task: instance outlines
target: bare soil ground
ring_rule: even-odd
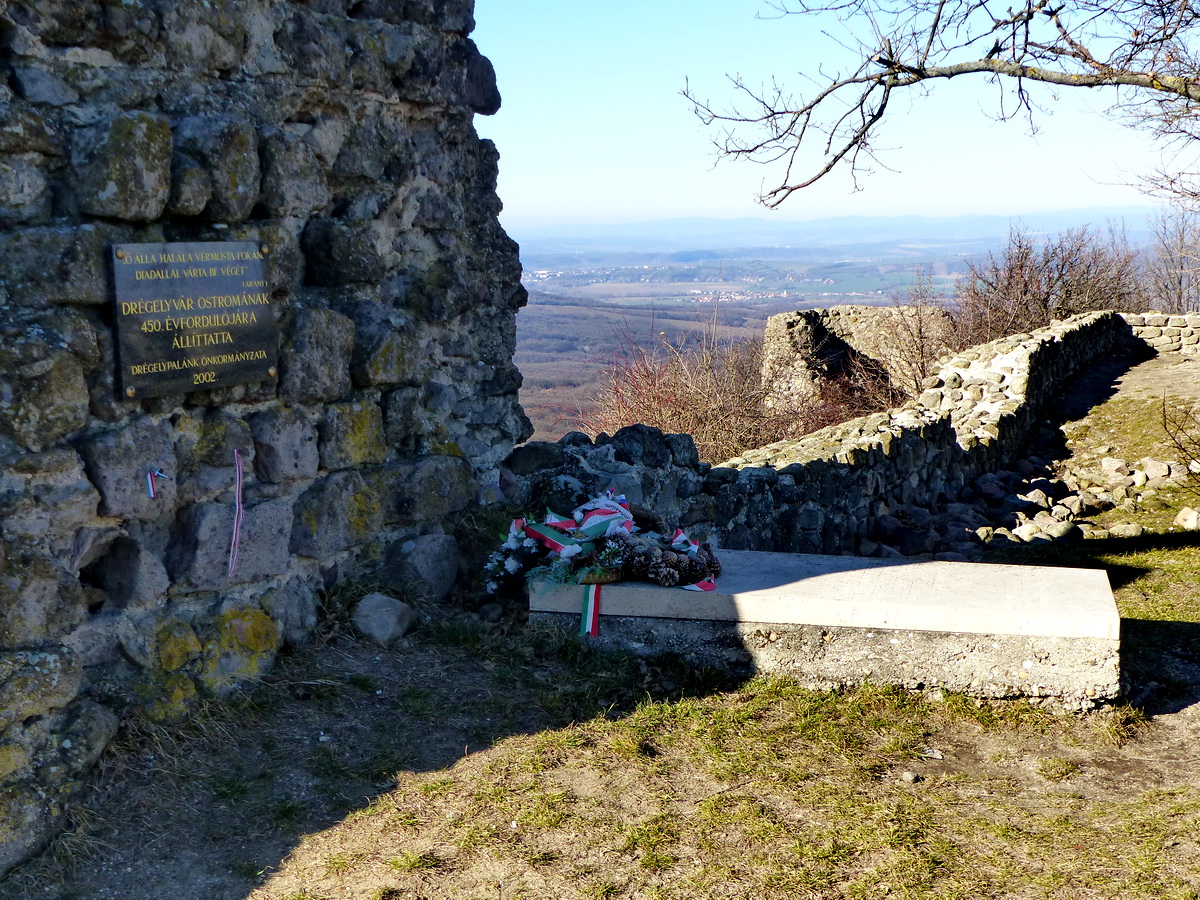
[[[0,898],[261,900],[638,897],[819,898],[1200,898],[1200,547],[1194,535],[1169,529],[1178,506],[1200,499],[1164,491],[1129,518],[1148,524],[1147,535],[1028,550],[1018,561],[1106,567],[1124,618],[1123,649],[1130,703],[1087,715],[1055,715],[1022,702],[980,703],[957,695],[921,695],[879,687],[815,694],[776,678],[734,682],[719,673],[599,654],[571,637],[527,630],[515,606],[493,624],[466,610],[432,610],[412,636],[387,650],[362,643],[334,619],[314,646],[282,660],[270,679],[240,701],[207,708],[185,727],[170,730],[133,723],[107,756],[68,832],[42,856],[0,882]],[[1167,452],[1153,416],[1164,394],[1200,399],[1200,363],[1169,358],[1099,367],[1061,399],[1060,453],[1137,457]]]

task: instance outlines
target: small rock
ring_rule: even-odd
[[[388,644],[402,636],[408,631],[414,621],[414,612],[409,605],[397,599],[381,593],[373,593],[360,600],[352,612],[352,619],[356,627],[365,635],[384,645]]]
[[[1101,469],[1107,476],[1120,475],[1128,475],[1129,473],[1127,461],[1123,459],[1110,457],[1106,457],[1101,460]]]
[[[1200,512],[1190,507],[1184,507],[1178,513],[1173,522],[1175,526],[1185,530],[1196,530],[1200,529]]]
[[[921,776],[911,771],[906,770],[900,774],[899,778],[901,782],[908,784],[913,784],[918,782],[921,780]]]
[[[1009,529],[1001,527],[993,530],[991,541],[993,543],[998,540],[1002,540],[1013,543],[1021,543],[1020,538],[1016,537]]]
[[[1077,495],[1072,495],[1063,499],[1059,505],[1069,511],[1072,516],[1077,516],[1081,515],[1085,505],[1083,498]]]
[[[1050,537],[1055,540],[1061,540],[1081,537],[1081,533],[1075,524],[1070,522],[1056,522],[1045,527],[1044,532]]]
[[[1020,541],[1029,542],[1041,533],[1041,529],[1033,523],[1018,526],[1011,531]]]
[[[1150,457],[1145,457],[1137,461],[1137,467],[1145,473],[1147,479],[1160,478],[1164,478],[1169,476],[1171,472],[1171,464],[1167,462],[1154,459]]]
[[[1019,499],[1043,509],[1049,509],[1052,503],[1045,491],[1038,489],[1033,489],[1024,494],[1019,495]]]
[[[1003,501],[1007,497],[1007,492],[1003,486],[997,482],[989,482],[984,484],[979,485],[977,489],[980,496],[990,501],[997,502]]]
[[[1033,522],[1046,531],[1051,526],[1062,523],[1059,519],[1050,512],[1043,510],[1037,513],[1033,520]]]
[[[1114,537],[1125,538],[1133,538],[1141,536],[1144,531],[1143,525],[1132,523],[1120,523],[1108,527],[1109,534]]]

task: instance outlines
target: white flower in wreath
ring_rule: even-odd
[[[521,567],[519,561],[513,557],[509,557],[504,564],[506,570],[511,573],[515,573],[519,571]]]
[[[489,594],[494,594],[498,589],[498,584],[493,581],[489,581],[486,585],[486,592]]]
[[[559,554],[560,558],[565,560],[573,557],[582,552],[582,547],[579,545],[568,545],[563,547]]]

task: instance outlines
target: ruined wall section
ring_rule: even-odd
[[[122,0],[29,0],[0,6],[0,710],[0,871],[39,847],[60,820],[63,796],[100,753],[123,711],[133,706],[162,721],[181,717],[199,696],[220,694],[267,669],[281,645],[303,642],[314,625],[319,590],[362,569],[390,562],[445,589],[457,556],[449,527],[530,428],[515,399],[520,377],[512,363],[516,310],[524,303],[517,249],[498,224],[497,151],[473,131],[473,115],[495,113],[500,100],[491,66],[471,41],[473,0]],[[116,395],[112,296],[105,264],[111,244],[254,240],[267,248],[272,307],[281,335],[279,380],[138,401]],[[235,499],[234,449],[246,462],[240,560],[232,579],[226,572]],[[151,498],[144,477],[153,468],[170,474]]]
[[[517,502],[546,502],[554,510],[570,510],[581,499],[610,487],[660,514],[671,528],[679,524],[694,538],[707,538],[728,549],[816,553],[881,555],[880,535],[902,515],[910,524],[903,553],[972,553],[975,537],[971,514],[955,502],[976,479],[1014,461],[1037,419],[1038,410],[1056,388],[1087,364],[1138,338],[1124,318],[1112,312],[1081,315],[1030,334],[1014,336],[976,347],[945,360],[937,373],[926,380],[919,398],[898,408],[863,417],[751,451],[715,467],[699,463],[692,439],[636,424],[595,442],[576,432],[553,444],[534,442],[516,449],[510,460]],[[949,518],[937,532],[929,524],[938,515]]]
[[[786,406],[800,405],[817,397],[824,382],[836,377],[854,362],[874,368],[903,394],[916,394],[926,357],[947,351],[953,328],[949,313],[936,306],[840,306],[782,313],[769,317],[764,330],[763,379]]]

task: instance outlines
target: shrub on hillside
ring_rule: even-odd
[[[1111,229],[1104,235],[1085,226],[1038,241],[1020,226],[1011,229],[1007,246],[999,258],[991,253],[983,264],[969,263],[968,274],[959,282],[957,303],[954,315],[958,347],[965,348],[1013,334],[1030,332],[1072,315],[1097,310],[1137,311],[1145,306],[1137,252],[1130,247],[1123,232]]]
[[[625,426],[641,422],[667,432],[692,434],[702,459],[720,463],[747,450],[797,436],[853,417],[867,411],[862,407],[869,385],[854,383],[852,374],[827,387],[820,398],[799,408],[767,404],[767,397],[772,394],[772,378],[762,374],[762,340],[729,341],[717,339],[712,328],[677,345],[662,339],[648,348],[626,339],[624,349],[606,370],[603,386],[588,409],[576,413],[581,430],[592,435],[612,433]]]

